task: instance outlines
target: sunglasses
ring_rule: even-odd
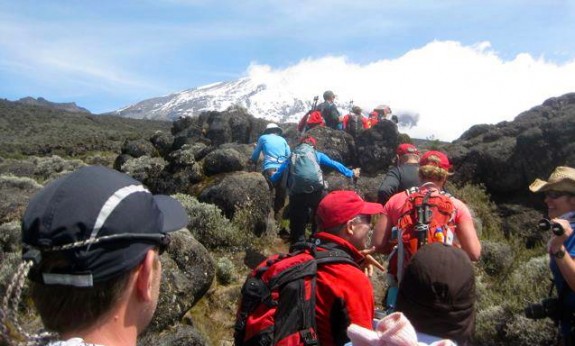
[[[557,199],[564,196],[573,196],[573,194],[567,192],[555,191],[546,191],[545,194],[546,197],[553,199]]]
[[[352,221],[357,222],[363,222],[369,224],[371,224],[371,215],[359,215],[352,219]]]

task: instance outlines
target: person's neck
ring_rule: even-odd
[[[98,323],[85,329],[68,333],[64,333],[61,335],[63,340],[67,340],[76,337],[82,338],[85,343],[109,346],[135,346],[137,342],[137,338],[138,332],[136,326],[127,326],[125,321],[121,318],[119,314],[111,314],[101,318]]]
[[[421,188],[436,189],[441,191],[442,190],[443,190],[444,183],[443,182],[433,181],[427,181],[420,185]]]

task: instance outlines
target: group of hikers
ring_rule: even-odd
[[[352,170],[317,151],[314,137],[304,136],[293,150],[281,138],[281,128],[270,124],[254,149],[253,162],[264,152],[263,172],[273,188],[280,188],[284,180],[290,201],[290,254],[271,256],[254,269],[243,284],[234,333],[236,345],[470,345],[475,323],[475,283],[473,263],[481,256],[481,247],[468,206],[444,190],[445,183],[453,171],[447,154],[434,150],[421,153],[413,144],[403,143],[396,148],[396,166],[388,171],[379,189],[379,202],[367,202],[354,191],[342,190],[325,193],[321,165],[331,166],[347,177],[359,176],[359,170]],[[180,202],[168,196],[153,195],[139,182],[125,174],[101,166],[87,166],[49,183],[30,200],[22,220],[22,261],[7,287],[0,311],[0,330],[4,344],[67,346],[102,345],[136,345],[138,337],[150,323],[158,301],[161,284],[162,266],[159,258],[169,245],[171,232],[188,226],[188,216]],[[533,193],[544,193],[549,219],[539,224],[548,224],[551,235],[547,248],[558,298],[559,345],[570,345],[574,343],[575,279],[575,168],[560,166],[555,169],[547,181],[537,179],[529,188]],[[30,281],[30,294],[47,332],[29,334],[18,322],[17,313],[23,287],[27,277]],[[374,253],[388,254],[386,311],[382,314],[375,309],[374,294],[370,276],[374,267],[383,268],[373,257]],[[306,225],[310,220],[313,226],[310,238],[305,237]],[[280,205],[280,198],[274,194],[274,209]],[[266,149],[269,143],[278,151]]]
[[[340,112],[334,102],[336,97],[335,92],[328,90],[323,93],[324,102],[318,105],[317,104],[318,97],[314,98],[314,102],[312,108],[299,121],[297,128],[302,135],[307,131],[317,126],[326,126],[335,129],[342,130],[350,134],[354,137],[358,135],[361,129],[366,129],[374,126],[381,121],[391,121],[398,123],[398,117],[393,115],[390,107],[384,104],[376,106],[367,116],[363,116],[363,109],[358,106],[352,106],[350,113],[343,115]]]

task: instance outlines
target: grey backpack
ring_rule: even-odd
[[[308,193],[323,190],[324,186],[324,181],[323,176],[317,157],[315,150],[311,145],[304,143],[295,148],[291,155],[290,167],[288,181],[288,186],[291,194]]]

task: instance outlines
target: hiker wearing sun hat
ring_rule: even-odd
[[[51,334],[27,336],[29,344],[44,342],[51,339],[67,340],[53,343],[53,345],[76,345],[99,344],[110,346],[121,345],[135,345],[137,337],[149,323],[155,310],[158,298],[161,275],[159,256],[169,243],[169,233],[187,226],[188,216],[180,203],[169,196],[153,195],[139,182],[124,174],[101,166],[87,166],[56,180],[47,185],[30,200],[22,220],[23,261],[6,293],[0,315],[2,335],[10,343],[9,329],[14,327],[22,334],[27,335],[13,318],[17,312],[10,309],[17,305],[24,281],[28,274],[31,281],[31,295],[45,327]]]
[[[328,263],[318,267],[316,290],[316,310],[317,334],[321,345],[342,345],[349,340],[346,334],[346,328],[351,323],[367,328],[371,328],[374,315],[374,305],[373,290],[370,280],[359,267],[348,263]],[[317,217],[319,232],[314,235],[311,240],[317,247],[318,251],[338,249],[346,253],[358,264],[363,264],[366,260],[366,256],[360,251],[366,249],[371,225],[371,216],[382,213],[383,209],[379,203],[371,203],[364,201],[355,191],[334,191],[325,196],[320,203],[317,210]]]
[[[547,246],[550,257],[550,266],[553,276],[553,282],[556,288],[560,300],[558,304],[561,308],[560,333],[564,345],[571,345],[575,343],[575,259],[575,238],[573,230],[575,226],[575,168],[564,166],[558,166],[551,174],[547,181],[537,179],[528,187],[532,192],[545,194],[544,201],[548,209],[548,216],[551,222],[560,225],[563,230],[562,234],[551,233],[551,238]]]
[[[287,142],[281,135],[283,131],[276,123],[269,123],[263,133],[259,138],[250,158],[250,162],[255,164],[259,159],[261,153],[263,152],[263,157],[262,172],[272,191],[273,201],[273,209],[277,216],[285,204],[286,192],[285,188],[277,184],[272,184],[270,178],[277,170],[282,163],[290,156],[291,152],[290,148]]]
[[[378,202],[383,205],[388,201],[391,196],[400,191],[403,191],[415,186],[419,186],[420,182],[418,173],[420,153],[418,149],[413,144],[407,143],[401,143],[396,149],[396,157],[395,159],[396,165],[388,170],[378,190]]]

